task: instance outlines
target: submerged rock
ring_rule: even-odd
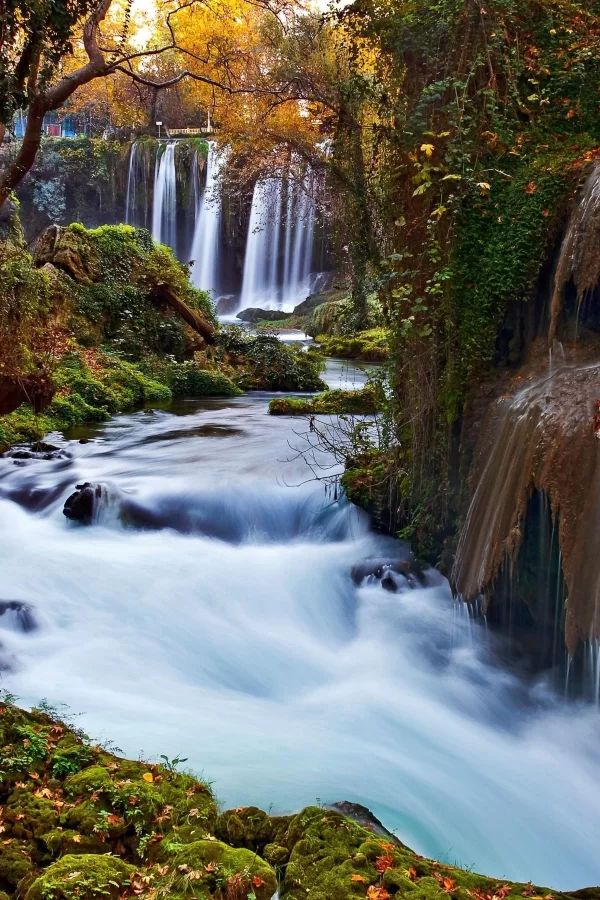
[[[411,559],[393,560],[373,557],[363,560],[355,565],[351,571],[351,577],[356,585],[360,585],[379,582],[384,589],[393,592],[405,589],[414,589],[422,585],[424,580],[422,572]]]
[[[33,631],[37,627],[31,605],[18,600],[0,600],[0,617],[9,619],[13,621],[17,629],[23,632],[28,632]]]

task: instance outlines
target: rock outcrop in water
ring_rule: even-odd
[[[332,808],[310,807],[295,815],[272,816],[254,807],[241,807],[220,813],[208,784],[176,770],[179,759],[157,764],[126,760],[96,745],[58,719],[50,709],[26,712],[7,702],[0,704],[2,839],[0,843],[0,897],[33,900],[125,900],[129,898],[188,900],[271,900],[278,887],[280,900],[348,900],[353,897],[380,900],[408,897],[420,900],[513,900],[550,897],[547,888],[500,881],[417,855],[386,830],[365,808],[346,803],[334,805],[352,817],[348,818]],[[598,900],[600,889],[572,894],[552,893],[553,898],[583,897]]]

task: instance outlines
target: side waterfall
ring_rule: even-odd
[[[176,217],[177,209],[176,194],[175,141],[169,141],[161,152],[159,147],[160,158],[155,169],[153,213],[152,220],[152,234],[155,240],[170,246],[177,252],[177,238]]]
[[[226,159],[226,153],[219,154],[215,143],[210,141],[206,167],[206,184],[199,203],[192,243],[191,258],[196,261],[191,275],[193,283],[197,288],[217,294],[219,287],[219,263],[220,237],[222,214],[222,203],[220,189],[220,175]]]
[[[136,141],[130,147],[125,211],[125,223],[137,227],[148,227],[149,221],[150,173],[152,166],[150,155],[142,142]]]
[[[245,259],[240,308],[253,307],[291,309],[305,298],[310,291],[310,282],[316,214],[315,204],[312,195],[312,175],[308,172],[298,190],[289,178],[273,178],[257,183],[254,190]],[[283,242],[283,255],[280,249]]]

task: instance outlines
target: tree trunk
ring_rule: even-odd
[[[40,98],[36,98],[31,105],[28,112],[27,126],[21,147],[14,161],[5,169],[0,177],[0,208],[5,203],[11,192],[23,179],[33,166],[40,145],[43,125],[43,121],[46,109]]]
[[[153,290],[158,301],[166,304],[172,308],[181,318],[209,344],[214,344],[216,340],[216,331],[212,323],[206,320],[202,313],[190,307],[180,299],[172,288],[167,283],[159,282]]]

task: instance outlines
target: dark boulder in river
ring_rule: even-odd
[[[98,503],[102,496],[103,489],[102,485],[86,482],[77,486],[75,492],[68,497],[63,508],[63,513],[68,519],[88,525],[94,521]]]

